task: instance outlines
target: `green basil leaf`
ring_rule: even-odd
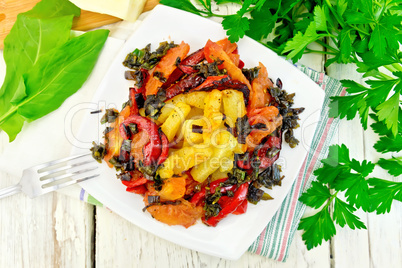
[[[24,76],[27,97],[17,106],[19,114],[30,120],[35,120],[58,108],[64,101],[68,97],[78,90],[86,80],[93,68],[100,52],[107,38],[109,30],[98,30],[86,33],[70,40],[61,46],[55,48],[40,58],[38,62],[31,71]]]
[[[29,16],[33,16],[39,18],[51,18],[69,15],[73,15],[77,17],[80,16],[80,9],[68,0],[43,0],[38,3],[30,10],[24,13],[25,15]]]
[[[69,38],[73,16],[79,16],[81,10],[67,0],[43,0],[36,5],[32,10],[18,15],[17,20],[4,41],[4,50],[3,54],[6,65],[6,75],[2,86],[0,90],[0,128],[4,130],[9,136],[11,142],[20,131],[24,123],[25,119],[18,114],[12,104],[19,103],[26,95],[23,83],[22,76],[25,72],[29,71],[42,55],[53,48],[66,42]]]

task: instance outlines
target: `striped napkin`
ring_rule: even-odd
[[[325,92],[325,97],[320,117],[309,152],[304,161],[297,178],[288,195],[280,208],[267,226],[248,250],[259,255],[265,256],[280,261],[285,261],[289,253],[289,248],[292,241],[300,220],[304,213],[306,206],[297,200],[303,191],[308,188],[315,177],[312,172],[321,165],[320,160],[326,157],[328,153],[328,147],[332,144],[332,140],[339,124],[339,119],[328,118],[328,110],[329,98],[332,96],[344,95],[345,91],[339,81],[324,74],[303,66],[296,66],[303,72],[319,85]]]
[[[306,206],[297,200],[300,195],[311,183],[314,179],[313,171],[321,165],[320,160],[326,157],[328,153],[328,148],[337,129],[339,120],[328,117],[328,109],[329,97],[333,96],[344,95],[345,93],[339,81],[329,77],[323,73],[318,72],[304,66],[296,65],[299,69],[307,75],[321,87],[325,92],[325,97],[320,117],[309,152],[305,159],[297,178],[288,195],[285,199],[281,207],[267,226],[248,250],[253,253],[280,261],[285,261],[289,253],[289,248],[300,220],[304,213]],[[83,189],[74,189],[75,196],[79,195],[80,200],[99,206],[104,206]],[[73,193],[70,187],[70,195]]]

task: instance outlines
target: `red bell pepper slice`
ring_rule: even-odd
[[[244,170],[249,170],[251,168],[251,164],[249,160],[249,158],[246,158],[248,159],[244,161],[242,160],[238,160],[236,163],[236,165],[240,168]]]
[[[197,205],[201,201],[205,198],[206,192],[206,186],[204,186],[200,191],[194,194],[190,200],[190,202]],[[224,179],[219,179],[212,182],[209,185],[210,190],[209,190],[211,194],[215,193],[216,188],[222,183],[226,181],[228,179],[226,178],[222,178]],[[224,193],[228,191],[232,191],[238,186],[234,185],[228,185],[230,186],[221,187],[221,192]]]
[[[127,187],[126,190],[127,192],[131,192],[136,194],[140,194],[142,195],[146,193],[147,191],[147,187],[146,189],[145,185],[138,185],[140,186],[132,187]]]
[[[141,178],[133,179],[129,181],[125,181],[123,180],[121,181],[123,185],[124,185],[131,188],[141,185],[144,185],[148,180],[144,177]]]
[[[269,136],[267,140],[263,146],[259,149],[257,154],[258,154],[259,159],[261,162],[259,167],[263,169],[264,169],[272,165],[279,157],[280,152],[278,152],[275,156],[271,157],[271,158],[267,156],[267,153],[268,149],[275,147],[279,149],[281,149],[281,135],[278,136],[280,137],[274,136]],[[237,160],[236,165],[240,168],[244,170],[249,170],[252,168],[251,163],[248,157],[248,159],[244,161],[242,160]],[[253,152],[249,152],[250,157],[251,156]]]
[[[179,82],[172,85],[167,89],[166,90],[166,98],[169,99],[181,93],[186,92],[191,89],[195,88],[205,81],[205,78],[200,75],[195,74],[191,74],[185,78],[179,81]]]
[[[134,87],[131,87],[129,90],[129,97],[131,101],[130,111],[130,115],[137,115],[139,111],[138,108],[137,101],[136,103],[135,95],[139,93],[136,92],[139,91],[138,88]]]
[[[244,200],[236,209],[232,214],[236,215],[240,215],[245,213],[247,210],[248,205],[248,201],[246,200]]]
[[[197,91],[201,90],[203,91],[207,91],[218,88],[218,87],[223,85],[226,82],[230,80],[230,77],[227,75],[223,75],[219,76],[209,76],[202,84],[197,87],[192,89],[191,92],[193,91]]]
[[[209,91],[214,89],[223,90],[228,89],[232,89],[237,90],[243,93],[245,104],[247,107],[250,93],[250,91],[247,85],[241,82],[233,80],[227,75],[222,75],[220,76],[209,76],[202,84],[197,87],[190,90],[190,92],[197,91]]]
[[[245,65],[245,63],[241,60],[239,60],[239,63],[238,68],[242,69]]]
[[[141,131],[145,131],[149,136],[149,142],[143,147],[144,160],[143,162],[146,167],[154,163],[157,163],[158,159],[161,154],[161,139],[158,130],[158,126],[154,122],[147,118],[137,115],[131,115],[121,123],[119,128],[121,136],[125,139],[128,139],[127,135],[125,131],[124,126],[132,123],[136,124],[138,129]]]
[[[201,48],[193,53],[187,57],[179,64],[178,68],[183,72],[187,74],[192,74],[190,73],[198,72],[198,70],[194,70],[193,66],[199,63],[205,59],[204,48]]]
[[[158,159],[157,164],[158,165],[160,165],[167,159],[169,151],[169,142],[167,137],[160,128],[158,131],[161,139],[162,147],[161,153]]]
[[[244,214],[247,210],[248,205],[248,201],[246,200],[244,200],[236,209],[236,210],[232,212],[232,214],[237,215]],[[222,196],[219,200],[218,202],[221,207],[223,207],[227,206],[228,203],[232,202],[233,197],[226,196]]]
[[[264,168],[264,169],[272,165],[279,157],[280,152],[278,152],[275,156],[271,157],[271,158],[266,155],[268,150],[269,149],[275,147],[279,149],[281,149],[281,138],[279,137],[273,136],[269,136],[268,140],[267,141],[262,148],[258,151],[258,155],[261,162],[260,167],[260,168]]]
[[[219,222],[229,214],[234,212],[242,203],[247,197],[248,189],[250,182],[246,182],[246,183],[241,184],[237,190],[236,190],[234,195],[232,199],[228,202],[227,203],[225,207],[223,207],[217,216],[211,217],[208,219],[203,219],[203,222],[208,225],[211,226],[215,227]]]
[[[205,59],[204,50],[203,48],[202,48],[193,53],[186,57],[172,73],[167,80],[162,86],[163,90],[169,87],[177,81],[185,74],[190,74],[196,72],[193,67],[195,65]]]

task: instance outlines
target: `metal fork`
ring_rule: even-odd
[[[29,196],[31,198],[60,189],[67,186],[93,178],[99,176],[95,171],[98,167],[98,163],[91,157],[91,153],[87,153],[81,155],[69,157],[41,164],[24,170],[22,177],[19,183],[13,186],[2,189],[0,189],[0,199],[12,195],[22,192]]]

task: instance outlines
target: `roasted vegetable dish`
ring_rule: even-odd
[[[229,214],[244,214],[249,203],[255,204],[272,198],[263,190],[281,184],[280,166],[274,163],[279,157],[283,139],[293,148],[299,143],[292,131],[298,127],[299,114],[304,108],[292,108],[294,94],[289,94],[282,89],[282,82],[278,79],[275,83],[269,78],[266,67],[261,63],[257,67],[246,69],[238,53],[237,45],[225,38],[216,42],[208,40],[204,47],[190,54],[190,46],[185,43],[162,42],[153,53],[150,45],[129,53],[123,63],[128,69],[124,74],[126,79],[133,81],[133,86],[129,88],[129,98],[120,111],[113,109],[106,110],[101,122],[106,125],[104,133],[105,144],[95,144],[91,150],[95,159],[102,160],[118,171],[117,178],[127,187],[127,191],[144,196],[145,209],[156,219],[170,225],[181,225],[187,228],[201,219],[207,226],[215,226]]]

